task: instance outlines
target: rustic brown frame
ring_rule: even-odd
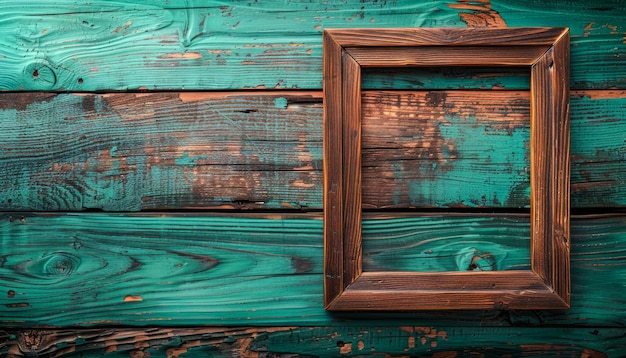
[[[569,32],[568,28],[446,29],[326,29],[323,34],[324,112],[324,303],[327,310],[419,310],[442,309],[560,309],[569,307],[570,286],[569,277]],[[400,67],[404,66],[421,67],[444,66],[528,66],[531,71],[530,210],[531,226],[531,271],[454,272],[434,273],[404,272],[362,272],[361,201],[361,67]]]

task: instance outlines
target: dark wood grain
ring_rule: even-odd
[[[388,326],[372,324],[353,325],[344,323],[336,326],[291,327],[287,326],[271,327],[180,327],[176,328],[156,327],[134,328],[78,329],[11,329],[0,332],[0,353],[15,357],[75,358],[88,356],[121,357],[214,357],[310,357],[382,355],[399,356],[428,356],[453,357],[466,355],[480,357],[521,356],[561,356],[587,358],[619,357],[625,353],[621,329],[593,328],[523,328],[509,329],[481,327],[470,330],[446,325],[418,325]]]
[[[341,103],[342,117],[336,119],[342,125],[342,151],[343,159],[342,163],[343,199],[341,216],[343,216],[343,235],[339,238],[343,245],[343,267],[342,271],[344,287],[353,283],[360,275],[362,268],[361,216],[362,187],[361,182],[361,120],[362,106],[360,85],[361,81],[361,73],[360,66],[350,54],[345,49],[342,58],[342,75],[339,82],[342,86],[342,99]],[[329,101],[325,108],[337,105],[331,98],[324,98]],[[327,149],[332,152],[332,148]]]
[[[390,310],[503,308],[512,309],[559,309],[569,307],[569,59],[569,38],[567,29],[519,29],[469,31],[465,29],[433,29],[325,30],[325,37],[334,39],[343,48],[340,78],[334,77],[324,83],[331,88],[344,87],[341,99],[325,96],[324,109],[331,114],[342,110],[341,118],[333,116],[332,120],[341,122],[343,144],[330,141],[331,145],[325,147],[325,160],[330,160],[332,166],[342,166],[343,202],[342,211],[334,213],[343,216],[343,236],[326,235],[325,246],[332,247],[339,245],[329,240],[339,240],[343,248],[343,267],[334,259],[324,260],[328,271],[343,271],[344,281],[340,290],[325,291],[325,307],[330,310]],[[446,280],[435,280],[436,273],[362,273],[361,209],[361,125],[362,119],[360,87],[361,83],[360,67],[427,66],[435,65],[438,57],[444,66],[473,66],[481,59],[484,65],[526,65],[531,67],[530,135],[531,243],[531,272],[511,271],[504,273],[489,273],[484,276],[459,273],[441,273],[453,282],[446,286]],[[434,52],[419,56],[423,46],[439,46],[438,56]],[[519,289],[501,289],[502,281],[516,282]],[[494,51],[505,53],[512,49],[509,57],[489,56]],[[324,228],[333,233],[339,230],[334,221]],[[342,162],[334,160],[329,153],[342,153]],[[478,51],[473,45],[492,47],[490,51]],[[485,280],[491,283],[492,290],[480,289]],[[330,51],[323,56],[339,56],[338,51]],[[328,131],[329,127],[325,127],[324,136],[337,135]],[[329,177],[325,176],[325,188],[329,187]],[[470,291],[457,289],[461,284]],[[502,44],[502,38],[507,39],[506,46]],[[446,298],[437,302],[437,296]],[[398,59],[385,62],[385,58]]]
[[[571,284],[570,279],[570,209],[571,205],[570,194],[570,90],[569,86],[570,76],[570,36],[568,31],[555,42],[553,49],[554,63],[549,67],[551,71],[552,101],[551,125],[554,130],[552,148],[553,153],[552,164],[552,176],[553,182],[550,196],[551,200],[552,232],[553,248],[550,257],[555,261],[551,263],[552,275],[558,279],[551,282],[552,289],[569,304],[570,300],[570,290]]]
[[[499,28],[408,28],[366,29],[362,28],[338,29],[325,29],[344,47],[386,47],[403,46],[407,47],[420,46],[523,46],[552,45],[562,34],[564,29],[555,27],[530,27],[526,28],[520,27],[512,31]]]
[[[529,66],[535,63],[539,57],[550,47],[545,45],[533,46],[512,46],[505,49],[492,47],[441,47],[427,45],[423,47],[408,47],[404,48],[392,47],[372,47],[350,48],[346,49],[362,68],[377,67],[430,67],[457,66],[462,67],[477,66],[489,66],[493,67],[500,66]],[[486,57],[490,61],[485,61]]]
[[[531,264],[534,270],[565,302],[569,303],[569,206],[569,89],[567,85],[569,78],[569,35],[565,32],[546,53],[533,66],[531,74],[531,239]]]
[[[343,117],[342,106],[334,106],[325,109],[323,113],[323,167],[324,189],[323,193],[324,221],[324,258],[330,263],[324,267],[324,292],[329,292],[324,297],[324,305],[330,304],[330,297],[338,295],[344,287],[343,274],[344,247],[340,239],[343,235],[343,225],[344,221],[343,214],[344,196],[343,183],[343,152],[342,148],[343,130],[342,122],[338,119]],[[332,102],[343,103],[343,89],[340,80],[342,74],[341,70],[342,64],[342,50],[339,44],[324,32],[323,44],[324,50],[329,56],[324,57],[323,72],[325,86],[323,92],[326,103]]]

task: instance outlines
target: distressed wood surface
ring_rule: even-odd
[[[542,326],[573,325],[624,328],[626,302],[621,288],[626,277],[626,216],[594,216],[574,217],[572,224],[572,292],[570,309],[551,311],[468,311],[364,314],[360,313],[335,315],[323,310],[323,255],[322,222],[320,214],[297,214],[292,215],[260,214],[236,217],[192,214],[103,214],[5,213],[0,219],[0,325],[4,327],[157,325],[161,326],[228,325],[334,325],[345,319],[359,325],[371,318],[386,326],[444,324],[452,326]],[[521,253],[512,252],[524,232],[509,220],[493,218],[460,219],[429,216],[410,220],[384,219],[364,223],[364,239],[373,242],[367,250],[375,266],[395,266],[395,261],[408,262],[420,255],[440,256],[442,261],[468,261],[468,256],[479,252],[491,254],[503,267],[520,261]],[[448,232],[458,233],[449,239]],[[440,241],[437,245],[426,240]]]
[[[2,207],[12,210],[72,210],[99,209],[117,211],[169,208],[180,209],[208,208],[243,209],[266,208],[306,209],[309,205],[321,208],[322,155],[321,150],[321,93],[273,94],[267,96],[240,92],[235,94],[185,93],[80,94],[59,94],[32,93],[0,95],[0,128],[10,131],[0,143],[1,158],[0,182]]]
[[[428,92],[390,91],[367,91],[363,99],[363,208],[368,209],[423,207],[527,207],[530,203],[530,164],[529,159],[530,121],[530,100],[528,91],[432,91]]]
[[[322,60],[321,31],[333,27],[462,27],[569,26],[572,34],[572,88],[582,90],[572,94],[572,204],[576,209],[625,206],[624,123],[626,77],[625,50],[626,5],[621,1],[453,1],[345,1],[338,3],[300,1],[102,0],[16,1],[0,1],[0,91],[36,90],[77,92],[57,95],[39,93],[30,100],[0,93],[0,210],[82,211],[91,210],[128,211],[162,209],[321,209],[321,115]],[[253,224],[240,218],[221,221],[211,218],[163,213],[153,217],[106,214],[38,214],[15,212],[4,214],[0,222],[0,350],[2,356],[226,356],[321,356],[386,354],[396,356],[538,356],[625,357],[623,281],[626,226],[624,217],[579,218],[573,222],[572,270],[573,308],[568,311],[502,311],[331,316],[322,310],[322,217],[279,217]],[[444,69],[404,72],[364,72],[365,89],[528,89],[528,73],[490,69]],[[422,203],[432,207],[526,206],[528,185],[510,173],[512,182],[500,181],[491,196],[462,180],[469,189],[447,196],[444,187],[427,180],[407,184],[411,200],[393,195],[381,208]],[[396,260],[406,266],[433,248],[416,236],[389,238],[387,252],[377,249],[382,237],[372,233],[369,258],[375,267],[391,267]],[[224,93],[181,99],[179,94],[90,95],[84,91],[145,90],[236,90],[251,89],[312,89],[317,92],[285,94]],[[508,251],[511,240],[477,241],[470,227],[468,244],[490,253]],[[466,259],[477,251],[452,248],[443,241],[437,252]],[[508,239],[507,232],[524,228],[524,223],[480,228]],[[441,128],[459,143],[471,138],[479,129],[446,132],[455,126]],[[86,325],[99,328],[31,329],[45,325]],[[419,194],[433,191],[447,201],[422,200]],[[425,224],[422,220],[400,223],[404,232]],[[383,221],[365,225],[385,232],[385,227],[399,224]],[[192,328],[207,325],[274,326],[278,327]],[[488,137],[500,149],[518,140],[500,140]],[[476,267],[490,267],[491,261],[482,256]],[[516,261],[523,266],[525,252],[516,250]],[[112,326],[128,324],[148,327],[121,329]],[[511,134],[519,136],[526,130],[514,125]],[[276,158],[262,157],[259,153],[277,153]],[[503,267],[514,261],[510,252]],[[189,328],[148,328],[157,325]],[[219,146],[240,149],[219,151]],[[116,97],[118,107],[107,102]],[[452,115],[457,124],[465,119]]]
[[[530,215],[531,221],[531,267],[541,281],[546,283],[546,289],[552,292],[568,308],[570,299],[570,116],[570,91],[569,87],[570,43],[569,32],[565,29],[554,42],[553,46],[534,64],[531,74],[531,112],[530,117],[531,137],[530,141],[531,195]]]
[[[477,89],[508,90],[530,90],[530,69],[522,67],[511,67],[499,68],[485,65],[480,67],[435,67],[429,68],[409,67],[381,68],[362,68],[362,89],[367,90],[414,90]]]
[[[294,0],[285,2],[262,1],[253,3],[241,0],[229,2],[190,0],[127,1],[83,0],[60,0],[52,8],[46,0],[23,1],[7,0],[0,3],[0,30],[3,35],[0,41],[0,90],[55,90],[74,91],[147,89],[213,89],[280,88],[321,89],[321,33],[325,28],[422,27],[486,27],[557,26],[570,27],[572,35],[572,87],[577,89],[600,88],[626,88],[626,67],[624,61],[626,22],[624,3],[620,0],[574,2],[521,0],[513,4],[503,0],[475,2],[445,0],[421,2],[402,0],[386,3],[350,0],[335,4]]]
[[[570,290],[569,211],[570,207],[569,172],[569,30],[561,28],[471,29],[416,29],[336,29],[324,31],[325,66],[324,71],[324,159],[329,162],[324,176],[325,218],[341,217],[341,220],[324,220],[325,252],[334,254],[325,256],[325,308],[334,311],[477,309],[569,309]],[[407,272],[362,272],[362,146],[362,117],[369,116],[368,108],[362,108],[361,67],[389,67],[447,65],[462,67],[482,64],[498,66],[532,65],[530,99],[530,181],[531,271],[511,270],[507,272],[451,272],[439,273]],[[396,118],[388,108],[382,108],[384,115],[377,122]],[[328,197],[341,197],[341,205],[329,205]],[[372,131],[374,139],[386,131],[384,127],[379,131]],[[421,136],[420,132],[408,131],[413,138]],[[423,146],[429,148],[435,145],[424,139]],[[341,129],[341,142],[335,139]],[[432,121],[425,120],[427,127],[432,127]],[[389,140],[394,141],[396,136],[388,135]],[[408,129],[399,126],[404,133]]]
[[[323,211],[324,227],[333,227],[337,230],[324,230],[323,237],[325,243],[323,258],[325,263],[332,263],[332,265],[326,264],[323,270],[323,283],[324,305],[328,305],[331,299],[342,292],[344,285],[343,268],[344,250],[341,240],[343,233],[343,226],[344,216],[340,215],[344,201],[344,193],[342,177],[343,169],[343,152],[333,153],[327,150],[323,150],[323,208],[329,208]],[[336,99],[341,103],[343,99],[343,87],[341,82],[336,80],[342,76],[342,48],[327,32],[323,33],[323,44],[325,56],[323,66],[323,75],[325,83],[323,97]],[[333,119],[341,117],[343,111],[341,106],[327,106],[323,110],[323,133],[328,133],[323,139],[323,148],[333,147],[340,148],[343,138],[342,122]]]
[[[347,47],[346,50],[363,68],[374,67],[464,67],[490,66],[515,67],[530,66],[542,55],[546,52],[548,46],[543,45],[508,48],[504,47],[472,46],[463,46],[444,48],[440,46],[414,47],[406,49],[402,47],[396,48],[371,48]],[[367,37],[363,40],[367,42]],[[491,35],[495,37],[496,33]]]
[[[437,46],[469,46],[470,51],[472,46],[510,46],[514,48],[518,46],[531,46],[552,44],[556,38],[560,37],[564,29],[535,27],[524,27],[509,31],[503,31],[499,28],[470,28],[452,29],[446,28],[424,29],[420,28],[402,29],[392,28],[379,30],[374,32],[361,28],[334,29],[328,30],[334,38],[346,48],[348,53],[352,53],[352,48],[375,47]],[[377,62],[378,56],[370,54],[367,60]]]
[[[378,271],[437,272],[477,270],[482,271],[530,270],[530,226],[529,215],[495,215],[490,218],[483,214],[478,222],[476,219],[480,215],[456,214],[453,226],[441,225],[449,219],[431,214],[429,220],[415,220],[421,215],[428,215],[423,213],[405,214],[400,213],[388,214],[377,214],[367,213],[365,217],[378,219],[363,221],[363,272]],[[488,230],[492,239],[484,242],[476,231]]]
[[[196,208],[318,210],[322,208],[322,92],[279,93],[189,93],[185,92],[96,94],[6,93],[0,95],[0,128],[4,135],[0,145],[0,210],[89,210],[125,211]],[[529,136],[529,99],[526,91],[364,91],[363,152],[363,206],[369,209],[424,207],[438,208],[527,207],[529,203],[528,142]],[[626,193],[620,188],[626,185],[625,144],[623,134],[626,130],[626,93],[617,91],[576,91],[571,95],[571,164],[572,204],[574,208],[626,206]]]
[[[46,358],[57,357],[68,358],[90,356],[119,357],[251,357],[318,357],[355,356],[438,357],[558,356],[595,358],[620,357],[626,353],[622,329],[592,328],[524,328],[508,329],[483,327],[470,329],[442,325],[432,326],[427,325],[390,327],[371,325],[343,325],[333,327],[246,327],[150,328],[142,329],[120,328],[71,330],[70,329],[14,330],[0,331],[0,353],[15,357],[27,357],[35,355]]]

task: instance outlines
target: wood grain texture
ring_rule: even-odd
[[[2,153],[0,168],[2,207],[14,210],[79,210],[98,209],[116,211],[130,211],[167,208],[178,209],[210,208],[237,209],[277,208],[296,209],[321,206],[322,146],[320,131],[321,93],[313,93],[256,95],[243,93],[178,93],[77,94],[0,94],[0,126],[6,136],[0,143]]]
[[[343,246],[343,266],[338,269],[343,277],[343,285],[342,290],[356,280],[361,272],[362,253],[361,236],[361,203],[362,199],[361,172],[361,153],[362,143],[361,128],[362,98],[360,85],[361,81],[360,66],[350,54],[344,50],[342,56],[342,77],[337,79],[342,87],[342,99],[340,103],[333,98],[324,97],[324,108],[332,110],[332,106],[339,106],[343,116],[336,118],[342,128],[341,149],[334,147],[324,148],[333,156],[340,150],[342,154],[342,187],[343,191],[342,210],[339,214],[343,216],[342,227],[333,229],[342,231],[342,236],[336,237]],[[335,298],[325,293],[325,302],[330,302]],[[325,245],[332,246],[336,244],[325,241]],[[333,263],[325,262],[325,267]],[[323,132],[324,137],[331,134]]]
[[[0,210],[86,210],[129,211],[159,209],[206,208],[247,209],[278,208],[318,210],[322,207],[322,92],[256,93],[172,93],[91,94],[0,93],[0,130],[5,134],[0,144]],[[518,91],[363,91],[363,106],[367,114],[363,123],[363,206],[370,209],[425,207],[435,208],[526,207],[529,203],[528,147],[530,106],[528,92]],[[571,96],[571,166],[572,206],[577,208],[626,206],[626,193],[620,188],[626,184],[625,146],[622,133],[626,132],[626,96],[623,90],[605,91],[574,91]],[[425,147],[427,142],[436,143],[435,147]]]
[[[624,34],[626,5],[621,1],[510,0],[474,1],[324,1],[76,0],[0,1],[0,90],[69,91],[60,95],[40,94],[23,109],[21,101],[0,92],[0,210],[16,211],[0,218],[0,351],[1,356],[123,357],[276,356],[541,356],[624,357],[624,348],[624,218],[597,217],[574,220],[572,234],[573,304],[571,311],[507,311],[327,316],[322,309],[322,216],[286,218],[285,231],[244,221],[213,222],[212,218],[163,213],[151,218],[123,214],[32,214],[23,210],[79,211],[86,210],[128,211],[162,209],[282,209],[319,210],[322,206],[321,133],[322,29],[334,27],[456,27],[569,26],[572,33],[572,87],[581,91],[572,92],[572,205],[579,210],[594,207],[617,208],[625,206],[624,126],[626,75]],[[396,222],[381,220],[367,225],[371,263],[378,269],[415,269],[410,264],[431,249],[439,258],[434,266],[441,270],[470,265],[473,254],[495,253],[503,270],[529,261],[515,237],[526,230],[525,223],[473,221],[456,247],[440,233],[461,231],[464,225],[439,223],[431,219]],[[440,207],[526,206],[528,185],[504,169],[489,188],[465,173],[483,173],[482,168],[454,167],[439,181],[399,179],[394,184],[411,188],[409,201],[401,194],[379,204]],[[442,70],[363,74],[365,89],[528,89],[528,73],[504,73],[487,69]],[[101,106],[103,96],[84,91],[273,89],[315,89],[314,99],[292,99],[286,94],[220,93],[209,99],[168,100],[146,93],[129,108]],[[461,149],[484,149],[477,143],[462,145],[480,132],[461,116],[452,114],[441,128]],[[505,141],[508,131],[489,128],[488,144],[500,150],[528,133],[517,122],[513,140]],[[210,259],[217,251],[209,247],[213,241],[230,249],[219,271]],[[207,271],[211,280],[232,274],[235,290],[207,285]],[[115,110],[129,117],[135,113],[158,113],[120,125]],[[219,146],[234,145],[243,148],[242,153],[208,147],[202,136]],[[276,152],[279,158],[256,159],[253,143],[265,153]],[[241,133],[218,114],[194,115],[217,109],[242,129]],[[428,244],[419,228],[428,228],[438,239]],[[419,193],[432,193],[446,201],[420,199]],[[289,170],[293,164],[312,163],[312,169]],[[190,147],[186,154],[173,148],[179,140]],[[299,257],[291,270],[283,253]],[[130,257],[137,258],[137,268],[125,273]],[[304,220],[291,235],[290,219]],[[294,118],[307,136],[294,135]],[[478,267],[492,267],[488,256],[482,256]],[[448,196],[449,182],[463,189]],[[523,160],[510,162],[511,168],[524,168]],[[409,107],[387,105],[388,109],[415,111]],[[406,176],[412,170],[388,167]],[[50,324],[66,328],[36,330]],[[476,233],[493,239],[477,242]],[[201,327],[197,325],[238,325],[233,327]],[[121,330],[114,325],[143,326]],[[211,226],[229,230],[227,237]],[[81,323],[98,329],[80,329]]]
[[[546,52],[548,46],[542,45],[535,46],[513,46],[500,48],[484,46],[462,46],[446,48],[434,46],[404,48],[406,47],[376,47],[372,48],[366,47],[346,48],[352,57],[364,68],[373,67],[460,67],[505,66],[510,67],[529,66],[535,63],[538,58]]]
[[[342,109],[339,105],[331,108],[326,108],[323,112],[323,132],[328,133],[323,139],[323,164],[324,168],[323,177],[323,207],[327,209],[323,211],[324,223],[324,242],[329,243],[324,246],[324,260],[333,264],[324,266],[324,291],[329,294],[325,296],[324,305],[328,304],[326,297],[332,297],[340,293],[344,285],[342,267],[343,269],[344,248],[339,239],[343,234],[343,224],[344,218],[342,214],[343,197],[344,193],[343,186],[343,151],[333,152],[327,148],[342,148],[343,129],[342,122],[338,120],[342,115]],[[325,98],[342,102],[343,90],[341,83],[336,79],[341,77],[342,50],[338,43],[325,33],[323,43],[325,53],[331,55],[324,58],[323,74],[326,85],[323,93]],[[329,226],[335,229],[329,231]]]
[[[532,66],[531,79],[531,120],[530,156],[531,170],[531,204],[530,208],[531,228],[531,268],[565,304],[569,306],[570,286],[570,251],[569,247],[570,205],[570,174],[569,170],[570,144],[569,109],[569,32],[564,30],[554,42],[553,46]]]
[[[379,355],[432,357],[479,356],[556,356],[600,358],[621,356],[625,354],[623,333],[620,329],[594,328],[525,328],[507,329],[482,327],[471,330],[443,325],[430,325],[390,327],[374,325],[354,325],[345,324],[332,327],[197,327],[135,329],[131,328],[87,329],[48,329],[6,330],[1,333],[0,353],[18,357],[26,357],[34,355],[45,358],[58,357],[68,358],[90,356],[119,357],[263,357],[327,357],[331,356],[356,357]]]
[[[530,228],[529,215],[486,215],[456,214],[453,219],[425,213],[396,213],[392,215],[365,213],[363,224],[363,272],[377,271],[434,272],[502,271],[507,270],[530,270]],[[475,231],[488,230],[493,240],[485,241]],[[439,225],[452,219],[453,225]]]
[[[342,143],[326,140],[330,145],[324,147],[325,159],[331,161],[330,166],[343,168],[338,177],[324,176],[326,190],[339,180],[343,182],[342,209],[335,211],[335,206],[323,208],[343,217],[343,226],[336,226],[334,221],[325,225],[325,247],[337,247],[341,242],[343,262],[333,259],[325,259],[325,271],[342,272],[344,285],[338,290],[325,290],[325,308],[333,311],[374,310],[389,311],[459,309],[558,309],[569,308],[570,293],[569,210],[570,206],[569,173],[569,30],[565,28],[455,29],[391,28],[387,29],[333,29],[324,31],[325,41],[336,41],[343,50],[341,54],[336,50],[324,52],[325,61],[333,61],[331,68],[325,67],[325,86],[333,91],[341,85],[343,89],[342,96],[331,96],[325,90],[324,111],[334,114],[341,110],[341,115],[326,118],[340,123],[342,127]],[[530,237],[531,271],[490,272],[479,275],[475,273],[362,272],[361,214],[362,210],[361,132],[362,122],[368,111],[362,111],[361,80],[361,67],[431,66],[436,65],[464,67],[479,64],[501,66],[531,66],[530,110]],[[333,138],[336,134],[329,131],[337,128],[325,127],[323,136]],[[335,65],[341,65],[341,76],[328,76],[330,70],[338,72]],[[425,140],[425,146],[430,147],[437,144]],[[341,56],[342,62],[327,58]],[[342,155],[342,160],[336,160],[332,155]],[[504,283],[515,282],[514,289]],[[342,229],[343,235],[333,234]]]
[[[371,67],[362,69],[362,89],[367,90],[447,90],[451,89],[460,90],[478,89],[505,90],[530,90],[530,69],[523,67],[515,67],[499,68],[490,66],[472,67],[463,67],[463,68],[447,66],[448,67],[406,67],[384,68]]]
[[[4,327],[157,325],[161,326],[234,325],[332,325],[347,320],[359,325],[371,319],[384,326],[444,324],[455,327],[467,326],[472,333],[478,324],[485,326],[574,326],[622,328],[626,315],[626,302],[621,288],[626,276],[626,218],[622,216],[595,216],[575,217],[572,223],[572,294],[570,310],[542,311],[468,311],[329,315],[323,308],[323,240],[321,215],[303,214],[283,216],[272,214],[238,217],[180,214],[59,214],[5,213],[0,219],[0,325]],[[387,257],[378,253],[376,265],[394,267],[396,260],[407,262],[427,249],[443,263],[467,260],[468,251],[475,249],[492,254],[505,267],[520,260],[512,252],[519,234],[510,220],[474,219],[468,229],[460,230],[469,220],[455,220],[433,216],[403,220],[382,218],[363,226],[364,237],[378,247],[385,241],[384,249],[395,255]],[[456,233],[457,250],[450,254],[450,241],[428,246],[427,239],[444,239],[447,232]],[[400,229],[402,234],[395,238],[388,234]]]
[[[313,3],[296,0],[278,3],[271,1],[250,2],[241,0],[230,2],[187,0],[112,2],[103,0],[57,1],[52,8],[46,0],[27,1],[9,0],[0,4],[0,13],[5,14],[0,22],[2,70],[0,74],[0,90],[54,90],[73,91],[147,89],[205,89],[280,88],[321,89],[322,46],[321,33],[325,28],[446,27],[565,26],[572,30],[572,86],[577,89],[602,88],[626,88],[626,71],[623,61],[626,45],[624,41],[624,4],[620,0],[573,3],[561,0],[543,1],[540,7],[534,0],[521,0],[512,5],[509,1],[499,0],[476,4],[444,0],[421,2],[402,0],[389,3],[350,0],[337,4]]]
[[[365,91],[363,99],[363,168],[363,209],[397,209],[417,207],[446,207],[450,208],[489,207],[526,207],[530,204],[529,189],[529,142],[530,137],[529,116],[529,92],[519,91]],[[473,193],[470,200],[462,199],[465,191]]]
[[[470,48],[474,46],[532,46],[551,45],[563,32],[563,28],[535,27],[518,27],[513,31],[503,30],[503,28],[432,28],[428,29],[420,28],[386,28],[373,30],[364,28],[334,29],[326,30],[339,42],[346,48],[359,47],[397,47],[430,46],[452,47],[461,46]]]

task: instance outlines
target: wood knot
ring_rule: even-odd
[[[73,272],[80,264],[80,259],[76,256],[61,252],[47,256],[47,260],[43,264],[43,271],[46,275],[51,276],[70,276]]]
[[[482,251],[474,247],[466,247],[456,253],[456,266],[459,271],[498,271],[498,264],[495,256],[491,253]]]
[[[497,263],[494,256],[488,253],[482,253],[473,256],[468,268],[468,271],[497,271]]]
[[[30,85],[25,89],[34,90],[48,90],[53,88],[57,82],[57,77],[52,65],[47,60],[39,60],[26,65],[23,71],[23,75],[24,83]]]
[[[17,265],[16,270],[31,277],[35,277],[47,280],[61,280],[71,276],[81,263],[81,259],[77,256],[64,252],[56,252],[54,253],[46,254],[42,257],[38,259],[25,261]]]
[[[52,333],[48,331],[40,330],[28,330],[26,331],[20,331],[17,336],[17,340],[18,346],[21,351],[25,353],[38,353],[47,348],[52,338]]]

